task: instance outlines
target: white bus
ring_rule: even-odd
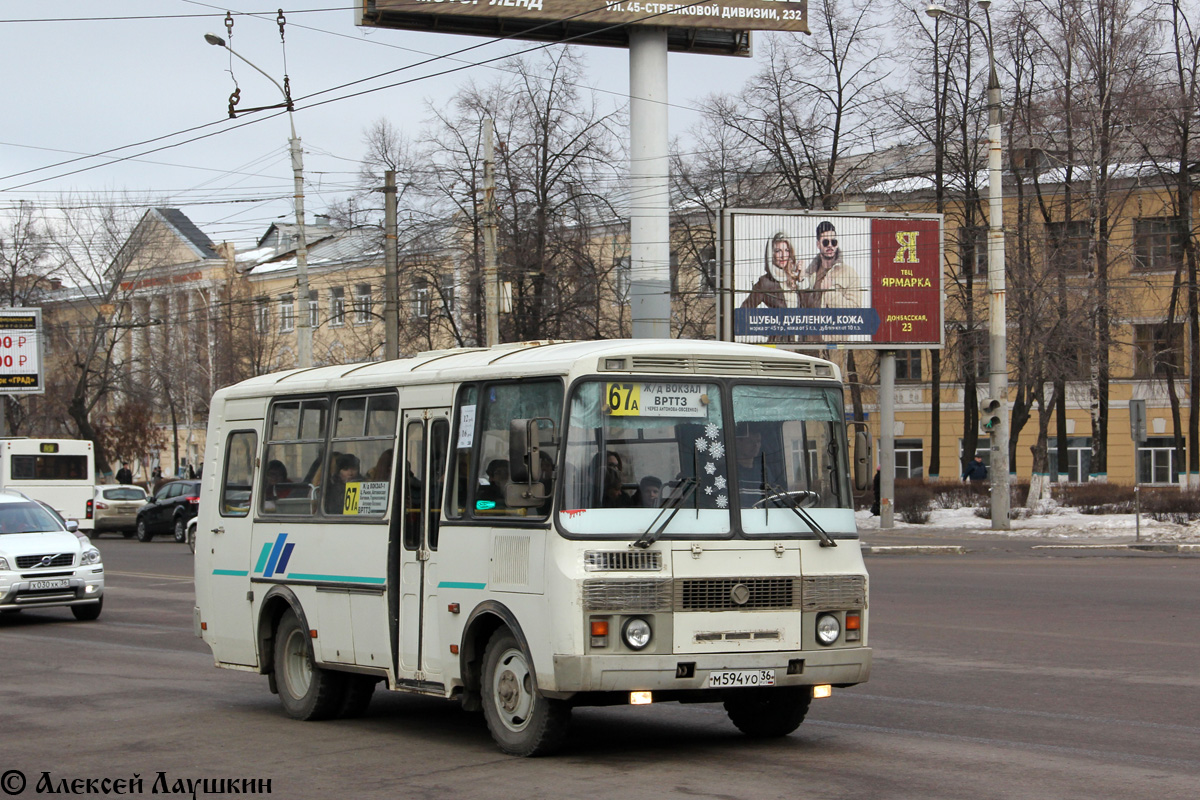
[[[457,699],[468,709],[481,709],[501,750],[518,756],[548,753],[560,744],[573,706],[662,701],[721,702],[735,725],[751,736],[784,736],[801,724],[812,698],[868,679],[867,577],[856,532],[842,387],[836,365],[817,358],[750,345],[694,341],[639,340],[516,344],[426,353],[404,360],[298,370],[255,378],[217,392],[212,402],[195,556],[196,628],[220,667],[264,673],[288,715],[302,719],[350,717],[363,713],[378,682],[393,690]],[[869,438],[856,435],[855,480],[866,486]]]
[[[0,488],[16,489],[33,499],[50,504],[64,519],[77,521],[81,532],[90,533],[93,524],[88,514],[88,503],[93,499],[95,484],[94,451],[91,441],[60,439],[0,438]]]

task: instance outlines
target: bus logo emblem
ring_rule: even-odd
[[[730,599],[736,606],[744,606],[750,599],[750,589],[743,583],[737,583],[730,591]]]

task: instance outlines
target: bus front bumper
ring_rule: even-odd
[[[868,647],[783,652],[661,655],[555,655],[553,683],[538,675],[539,689],[548,696],[567,696],[579,692],[680,691],[705,690],[719,692],[723,687],[710,685],[710,677],[716,673],[772,671],[775,686],[797,686],[823,684],[846,686],[865,682],[869,676],[873,651]]]

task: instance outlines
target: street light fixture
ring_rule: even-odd
[[[310,321],[306,236],[304,216],[303,172],[301,143],[296,133],[293,114],[293,102],[289,91],[267,73],[231,48],[223,38],[211,33],[205,33],[204,38],[210,45],[222,47],[271,81],[280,91],[284,98],[284,106],[287,110],[291,132],[289,147],[294,178],[294,195],[297,236],[296,258],[297,262],[297,292],[299,296],[299,314],[296,323],[297,345],[297,363],[300,368],[312,367],[312,333]],[[229,112],[231,117],[235,116],[234,102],[231,98]]]
[[[991,457],[991,521],[993,530],[1006,530],[1010,528],[1009,517],[1010,504],[1008,382],[1006,326],[1006,285],[1003,216],[1003,197],[1001,151],[1001,93],[996,66],[989,10],[991,0],[976,0],[985,13],[986,29],[972,18],[948,11],[942,4],[932,3],[926,7],[926,14],[936,20],[944,15],[958,19],[975,26],[985,38],[989,65],[988,96],[988,114],[989,229],[988,236],[989,321],[990,356],[989,363],[989,384],[990,402],[999,403],[994,413],[1000,419],[992,431]]]

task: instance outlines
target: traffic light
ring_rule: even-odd
[[[990,433],[998,430],[1001,423],[1001,402],[997,399],[990,398],[982,400],[980,405],[981,411],[981,425],[984,430]]]

